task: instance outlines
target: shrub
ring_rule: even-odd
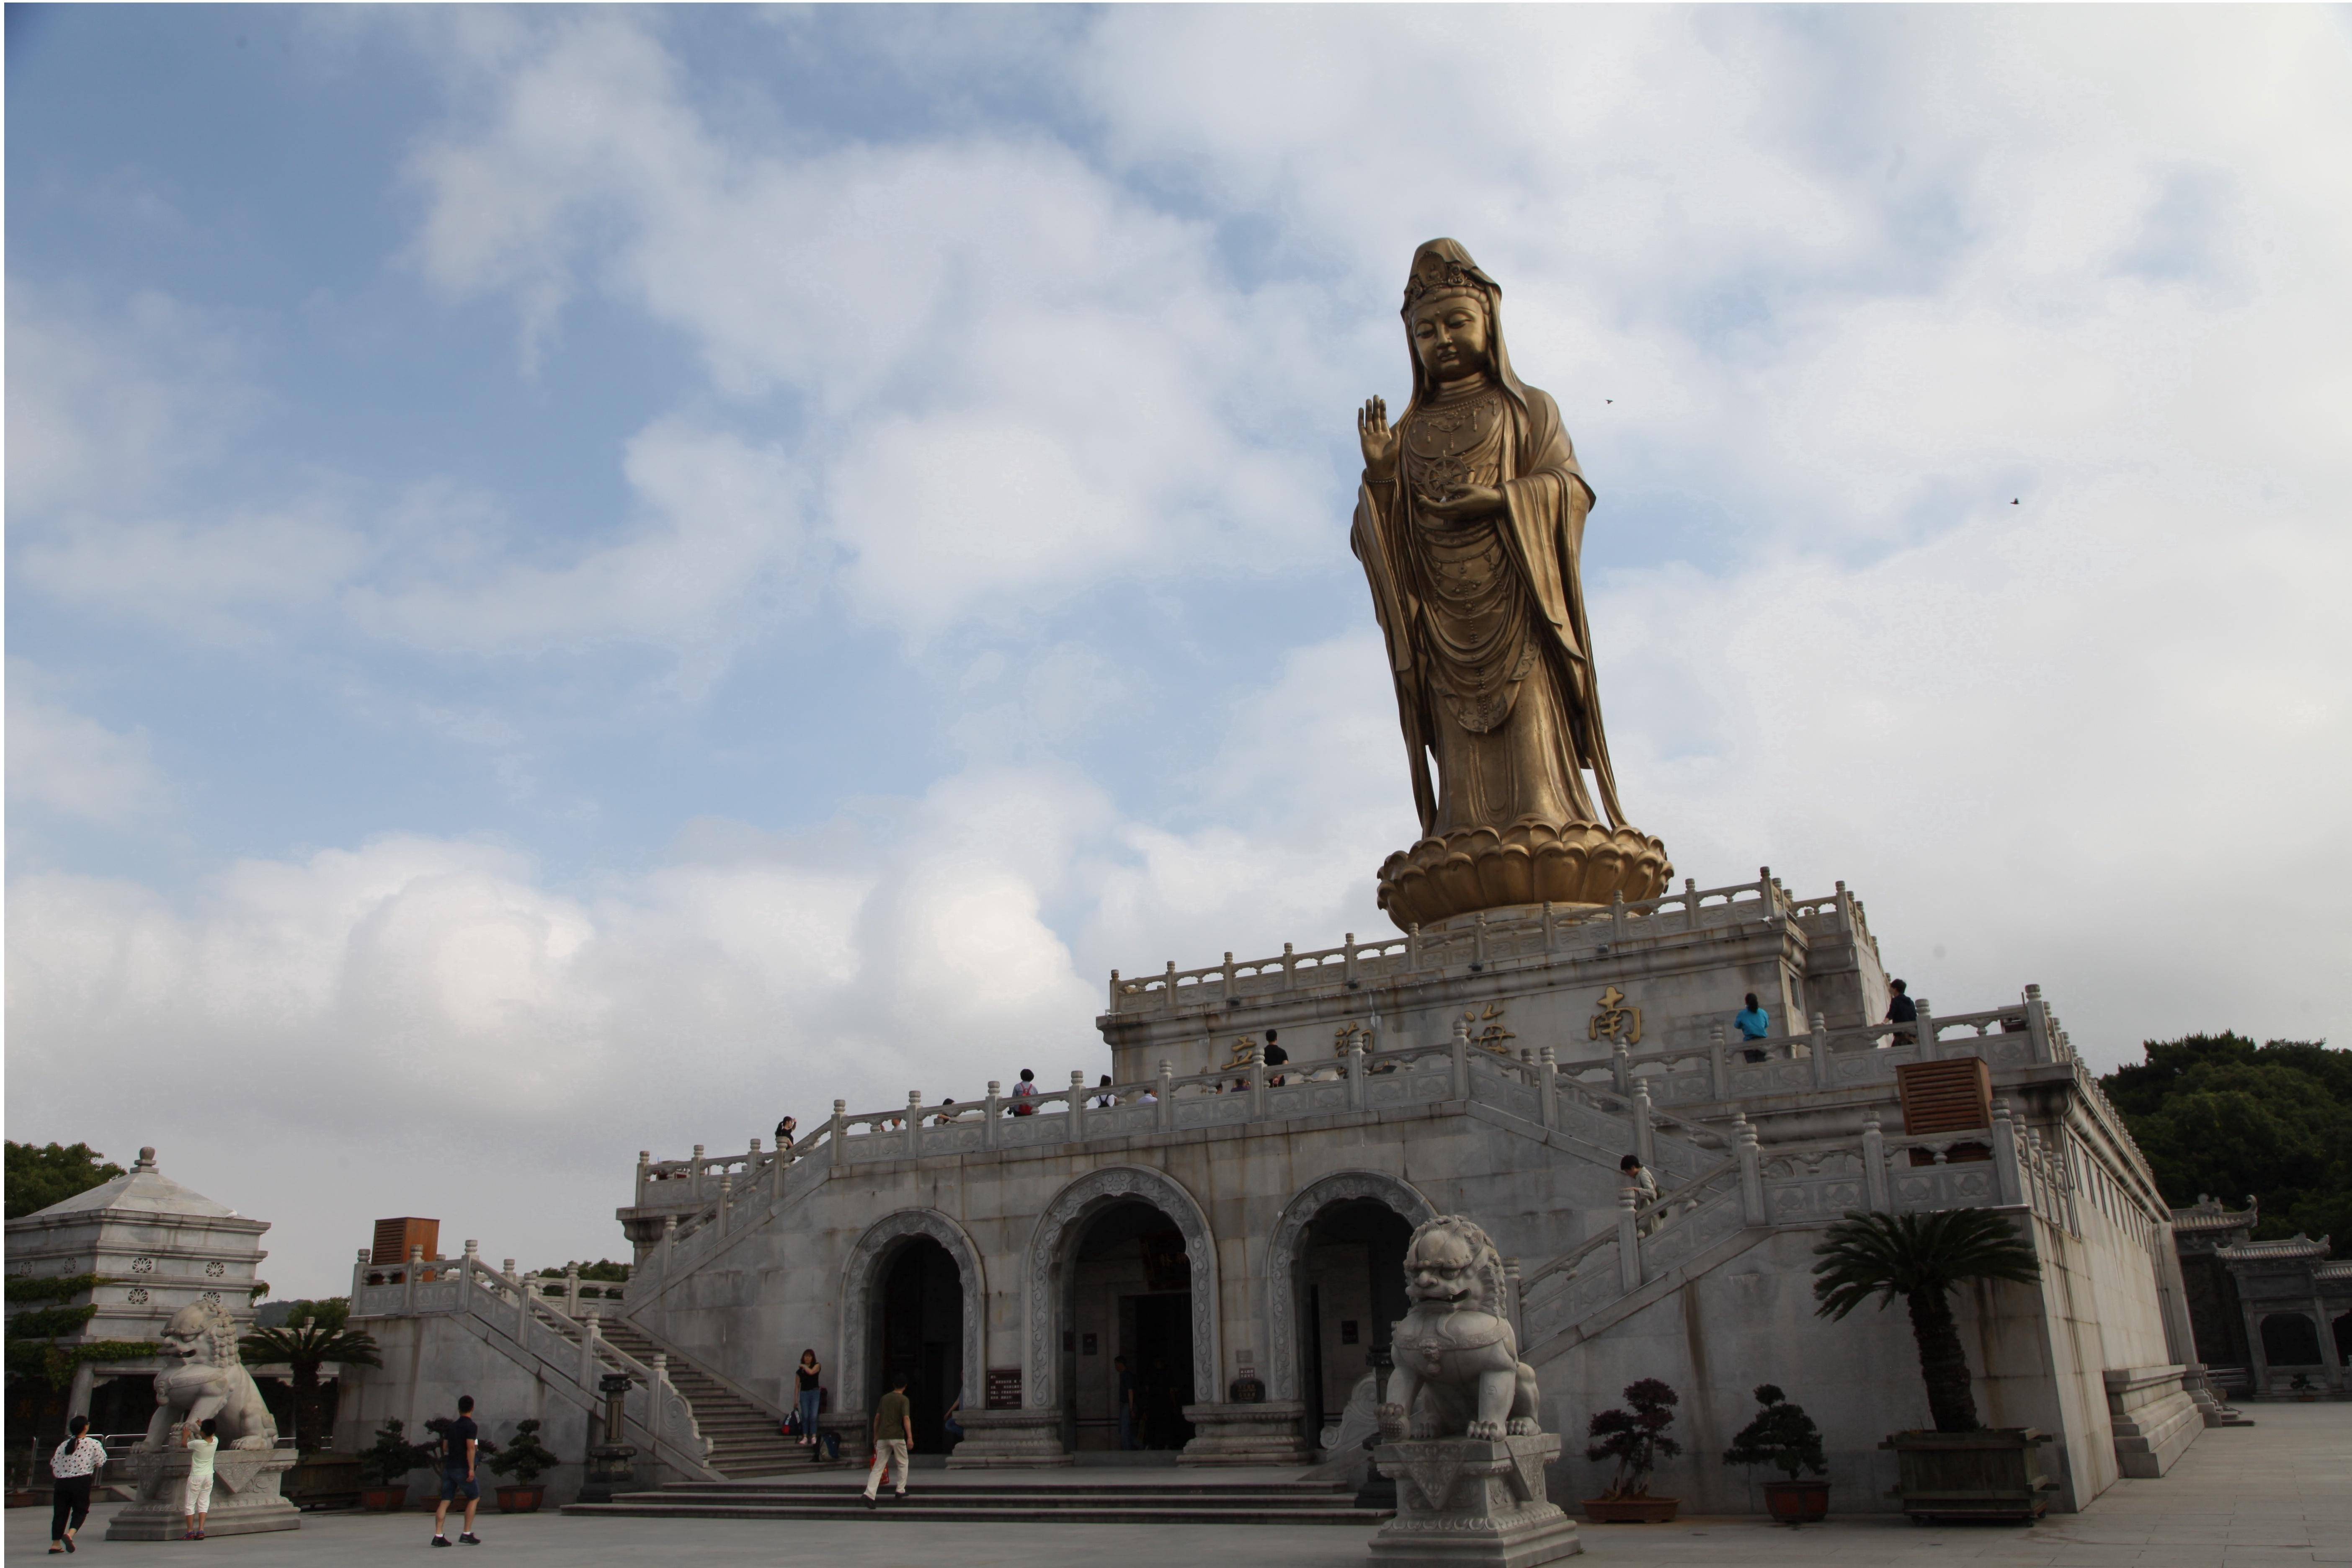
[[[563,1462],[539,1440],[541,1422],[535,1418],[519,1422],[514,1434],[503,1449],[488,1461],[488,1468],[502,1478],[512,1474],[518,1485],[535,1486],[541,1475]]]
[[[1759,1384],[1753,1392],[1762,1409],[1737,1436],[1722,1458],[1726,1465],[1763,1465],[1781,1469],[1791,1482],[1798,1479],[1801,1468],[1819,1476],[1828,1472],[1819,1428],[1800,1405],[1786,1402],[1782,1391],[1773,1384]]]
[[[1604,1496],[1611,1500],[1648,1496],[1649,1478],[1659,1457],[1675,1458],[1682,1451],[1679,1443],[1663,1434],[1675,1418],[1672,1407],[1678,1404],[1678,1394],[1660,1380],[1645,1378],[1626,1385],[1622,1394],[1630,1408],[1598,1412],[1591,1417],[1588,1436],[1597,1440],[1585,1450],[1588,1460],[1616,1459],[1617,1471]]]

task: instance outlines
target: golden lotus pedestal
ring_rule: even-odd
[[[1458,916],[1514,906],[1610,904],[1616,897],[1631,902],[1654,898],[1666,889],[1674,870],[1662,840],[1630,827],[1611,828],[1596,823],[1553,824],[1528,819],[1503,830],[1482,826],[1432,837],[1389,857],[1379,875],[1379,902],[1401,929],[1431,928]]]

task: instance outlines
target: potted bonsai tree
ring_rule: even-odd
[[[1783,1470],[1787,1479],[1764,1483],[1768,1510],[1775,1521],[1793,1525],[1821,1521],[1826,1513],[1830,1483],[1825,1479],[1800,1479],[1800,1469],[1810,1469],[1815,1478],[1826,1478],[1827,1468],[1819,1428],[1801,1406],[1788,1402],[1780,1387],[1765,1383],[1753,1391],[1762,1409],[1737,1436],[1723,1458],[1725,1465],[1764,1465]]]
[[[362,1508],[378,1511],[394,1511],[404,1505],[407,1488],[404,1480],[409,1472],[432,1461],[433,1449],[406,1440],[404,1423],[395,1418],[386,1418],[375,1433],[373,1445],[358,1457]]]
[[[488,1463],[491,1471],[501,1478],[514,1476],[514,1483],[496,1488],[498,1506],[502,1513],[538,1511],[542,1503],[546,1490],[538,1479],[547,1470],[563,1462],[540,1441],[541,1422],[535,1418],[519,1421],[516,1431],[505,1446]]]
[[[1679,1395],[1659,1379],[1643,1378],[1627,1385],[1622,1393],[1628,1407],[1598,1412],[1590,1420],[1588,1436],[1596,1440],[1585,1450],[1589,1460],[1615,1459],[1618,1468],[1603,1496],[1582,1502],[1587,1517],[1596,1522],[1666,1522],[1675,1519],[1680,1499],[1651,1497],[1647,1489],[1658,1457],[1675,1458],[1681,1451],[1679,1443],[1663,1434],[1673,1420]]]
[[[2034,1450],[2051,1436],[2027,1428],[1986,1429],[1978,1419],[1966,1356],[1949,1300],[1954,1286],[1974,1279],[2033,1283],[2041,1278],[2034,1250],[2003,1214],[1979,1207],[1899,1215],[1851,1213],[1826,1231],[1812,1270],[1818,1313],[1836,1321],[1874,1298],[1882,1309],[1900,1296],[1907,1307],[1935,1427],[1892,1434],[1882,1446],[1897,1453],[1904,1510],[1916,1519],[1984,1519],[2030,1521],[2043,1513],[2056,1484],[2040,1476]]]

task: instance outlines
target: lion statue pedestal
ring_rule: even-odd
[[[108,1541],[177,1541],[184,1531],[186,1487],[193,1457],[173,1440],[174,1431],[212,1418],[220,1442],[205,1531],[207,1537],[299,1529],[299,1512],[281,1494],[282,1479],[298,1459],[294,1449],[277,1447],[277,1429],[257,1385],[241,1363],[235,1321],[217,1304],[199,1301],[175,1312],[162,1334],[167,1353],[178,1356],[181,1364],[158,1375],[155,1381],[158,1406],[145,1439],[133,1455],[138,1479],[136,1497],[109,1522]]]
[[[1449,1215],[1429,1220],[1414,1232],[1405,1259],[1409,1313],[1392,1327],[1393,1370],[1379,1416],[1386,1441],[1373,1457],[1381,1473],[1398,1482],[1398,1513],[1370,1543],[1374,1563],[1405,1568],[1476,1564],[1502,1568],[1529,1568],[1581,1552],[1574,1522],[1547,1497],[1546,1466],[1560,1454],[1561,1439],[1538,1428],[1536,1377],[1517,1354],[1516,1336],[1507,1317],[1501,1259],[1482,1228],[1464,1217]]]

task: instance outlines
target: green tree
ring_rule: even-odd
[[[349,1299],[334,1298],[294,1302],[284,1325],[253,1331],[241,1340],[242,1354],[256,1363],[283,1363],[289,1365],[296,1415],[296,1439],[299,1451],[312,1451],[324,1441],[320,1368],[329,1362],[342,1366],[382,1366],[380,1349],[370,1334],[348,1328]]]
[[[1852,1213],[1830,1227],[1815,1249],[1814,1285],[1818,1314],[1840,1321],[1874,1296],[1882,1310],[1899,1295],[1907,1304],[1935,1428],[1940,1432],[1967,1432],[1979,1429],[1966,1358],[1948,1297],[1953,1287],[1977,1278],[2030,1283],[2040,1278],[2035,1254],[2005,1216],[1988,1210],[1968,1208],[1901,1215]]]
[[[5,1142],[5,1218],[16,1220],[126,1173],[121,1167],[108,1162],[85,1143],[39,1145]]]
[[[2184,1207],[2208,1193],[2235,1202],[2251,1194],[2262,1204],[2261,1237],[2352,1235],[2352,1051],[2328,1048],[2324,1043],[2273,1040],[2258,1046],[2247,1037],[2227,1033],[2145,1043],[2143,1063],[2120,1068],[2100,1080],[2144,1152],[2168,1202]]]

